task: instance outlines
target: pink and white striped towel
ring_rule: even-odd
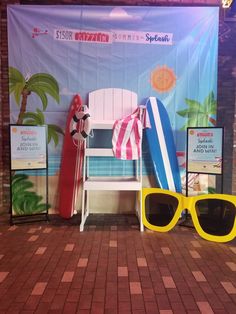
[[[147,121],[147,116],[145,110],[138,107],[132,114],[122,119],[116,120],[113,127],[112,143],[114,156],[119,159],[126,160],[138,160],[141,156],[142,134],[143,125],[141,121],[142,117],[140,116],[145,116],[145,121]],[[145,125],[146,127],[146,122]]]

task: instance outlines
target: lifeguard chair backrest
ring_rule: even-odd
[[[89,93],[89,109],[92,119],[101,121],[108,120],[115,120],[123,118],[128,115],[132,113],[137,107],[137,94],[129,90],[116,88],[108,88],[104,89],[101,89],[93,91]]]

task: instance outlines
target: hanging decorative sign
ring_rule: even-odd
[[[11,170],[36,169],[47,169],[47,147],[46,130],[46,126],[38,126],[16,125],[10,125],[10,134],[11,156]]]
[[[110,44],[114,42],[122,43],[143,44],[171,45],[173,44],[173,33],[153,32],[130,31],[124,30],[120,30],[102,31],[77,30],[71,29],[54,29],[54,40],[62,41],[79,42]],[[40,35],[48,34],[47,30],[41,30],[37,28],[33,28],[32,35],[32,39]]]
[[[223,128],[217,127],[202,128],[196,127],[194,128],[187,128],[187,171],[195,173],[218,174],[222,174],[223,162],[223,152],[222,148],[223,144]]]

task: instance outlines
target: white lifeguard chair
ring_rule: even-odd
[[[89,191],[135,191],[135,210],[140,222],[140,231],[144,230],[142,219],[142,157],[134,161],[134,175],[131,177],[121,175],[117,177],[108,176],[104,177],[98,176],[90,176],[89,159],[92,157],[114,157],[112,147],[108,148],[99,147],[91,148],[89,144],[89,136],[86,140],[85,147],[83,174],[82,199],[81,221],[80,226],[80,231],[84,231],[84,225],[88,216],[91,211],[90,206]],[[123,118],[134,112],[138,105],[137,102],[137,94],[130,90],[115,88],[107,88],[93,91],[89,94],[88,103],[91,119],[92,129],[97,130],[112,130],[115,120]]]

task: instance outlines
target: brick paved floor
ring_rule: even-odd
[[[136,217],[130,216],[107,215],[103,216],[92,215],[89,220],[84,232],[80,234],[77,217],[66,221],[56,216],[50,217],[50,222],[27,223],[10,226],[8,217],[0,215],[0,313],[79,313],[83,314],[88,313],[94,314],[105,313],[113,314],[120,313],[150,314],[191,313],[236,313],[236,240],[225,244],[211,243],[200,238],[192,228],[178,227],[168,233],[161,233],[146,231],[140,234]]]

